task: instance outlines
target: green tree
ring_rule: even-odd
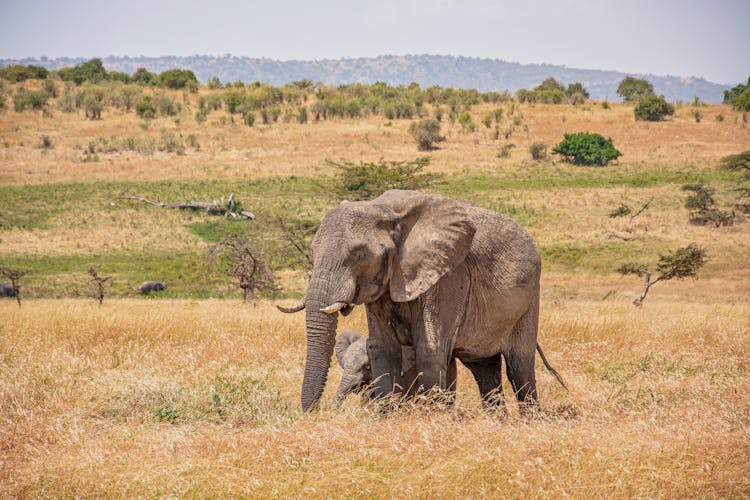
[[[568,98],[570,98],[576,94],[581,94],[584,98],[588,99],[590,97],[588,91],[584,88],[582,84],[578,82],[570,83],[565,91]]]
[[[749,77],[746,85],[740,84],[727,91],[724,91],[724,98],[723,102],[726,104],[731,104],[734,110],[746,112],[750,110],[750,77]]]
[[[145,85],[155,84],[158,78],[156,74],[148,71],[146,68],[138,68],[133,75],[132,80],[135,83],[139,83]]]
[[[666,101],[663,95],[657,96],[652,94],[640,98],[634,109],[634,112],[636,120],[649,121],[661,121],[667,116],[673,115],[675,110],[673,106]]]
[[[653,84],[646,80],[628,76],[622,80],[618,86],[616,93],[622,97],[625,102],[637,102],[640,98],[654,94]]]
[[[190,70],[174,69],[170,69],[159,74],[157,81],[158,85],[174,89],[179,89],[190,88],[191,85],[198,85],[198,81],[194,73]]]
[[[535,91],[559,91],[565,93],[565,86],[552,77],[548,77],[550,78],[545,79],[542,83],[533,89]]]
[[[70,79],[79,85],[85,82],[98,83],[109,78],[109,76],[106,70],[103,66],[102,60],[98,58],[95,58],[74,67],[70,75]]]
[[[606,139],[599,134],[582,133],[564,134],[564,140],[553,149],[553,153],[561,155],[564,160],[577,165],[598,165],[603,166],[612,161],[617,159],[621,154],[613,145],[612,138]]]

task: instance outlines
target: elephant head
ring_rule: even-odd
[[[340,403],[348,393],[356,391],[360,389],[371,382],[372,377],[365,337],[361,333],[350,330],[345,330],[336,338],[335,349],[335,353],[340,366],[344,372],[340,385],[335,397],[334,402],[336,404]]]
[[[326,214],[313,240],[313,270],[304,301],[306,312],[307,351],[302,392],[302,408],[308,410],[319,401],[325,386],[334,344],[338,313],[347,314],[354,305],[374,302],[386,293],[395,302],[406,302],[417,298],[466,257],[476,229],[468,217],[465,203],[434,195],[425,195],[411,191],[392,190],[371,201],[340,203]],[[287,312],[301,309],[302,305],[283,309]]]

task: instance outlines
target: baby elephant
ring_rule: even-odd
[[[156,281],[145,281],[140,285],[139,289],[139,293],[143,295],[147,295],[152,292],[160,292],[166,289],[166,285],[164,282]]]
[[[3,283],[1,284],[0,285],[0,297],[16,297],[16,291],[12,284],[10,283]]]
[[[369,358],[367,352],[366,339],[362,333],[350,330],[345,330],[336,338],[335,349],[335,353],[339,363],[344,371],[344,374],[334,400],[334,405],[339,405],[348,393],[353,392],[357,392],[370,383],[372,378]]]

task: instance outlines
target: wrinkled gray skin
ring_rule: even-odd
[[[160,292],[166,289],[166,285],[164,282],[156,281],[144,281],[139,287],[139,293],[143,295],[147,295],[152,292]]]
[[[345,330],[337,337],[334,349],[337,359],[344,373],[338,389],[334,399],[334,405],[339,405],[348,393],[359,391],[371,383],[372,376],[369,357],[367,351],[366,339],[362,333],[350,330]],[[412,346],[405,346],[402,350],[402,376],[411,380],[416,377],[415,352]],[[454,369],[453,375],[448,384],[448,390],[455,394],[456,373]]]
[[[362,333],[350,330],[345,330],[337,337],[334,349],[339,364],[343,370],[343,376],[334,400],[334,404],[338,404],[351,392],[357,392],[370,383],[372,379],[369,358],[367,354],[366,340]]]
[[[16,292],[11,283],[4,283],[0,284],[0,297],[16,297]]]
[[[305,298],[307,351],[302,393],[302,409],[309,410],[319,401],[325,386],[334,344],[338,313],[347,314],[355,304],[365,304],[369,331],[367,346],[374,383],[374,398],[436,388],[446,390],[455,380],[455,358],[460,359],[472,373],[487,404],[501,404],[501,356],[506,358],[507,375],[523,409],[538,405],[534,369],[538,323],[541,262],[536,245],[526,231],[506,216],[437,195],[425,195],[410,191],[391,190],[370,202],[343,202],[327,212],[313,241],[314,267]],[[403,370],[402,352],[414,351],[417,380]],[[284,310],[299,310],[302,305]]]

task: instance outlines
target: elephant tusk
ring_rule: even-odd
[[[324,308],[320,309],[320,311],[326,314],[333,314],[338,312],[348,306],[348,304],[344,302],[336,302]]]
[[[284,306],[278,305],[276,306],[279,311],[286,313],[294,313],[299,311],[305,308],[305,306],[304,302],[300,302],[300,303],[294,306]]]

